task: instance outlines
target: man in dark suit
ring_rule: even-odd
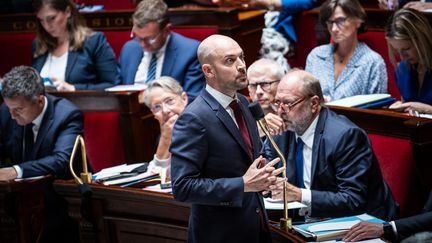
[[[300,70],[293,70],[283,77],[277,89],[276,102],[278,113],[285,121],[288,131],[275,139],[284,151],[287,160],[288,196],[289,201],[300,201],[309,206],[299,212],[312,217],[339,217],[367,213],[383,219],[392,219],[396,216],[397,206],[387,185],[383,179],[377,160],[373,152],[366,133],[343,116],[338,115],[322,105],[324,101],[319,81],[308,72]],[[268,146],[266,146],[266,154],[271,158],[275,156],[275,152]],[[275,196],[281,192],[274,192]]]
[[[259,137],[255,121],[247,108],[248,103],[246,98],[237,92],[247,86],[246,69],[242,48],[232,39],[221,35],[212,35],[203,41],[198,49],[198,57],[207,81],[207,86],[195,100],[188,106],[178,119],[174,127],[171,149],[172,157],[172,176],[173,192],[176,200],[192,203],[188,233],[188,242],[270,242],[270,235],[260,191],[274,189],[282,184],[283,180],[275,176],[282,172],[285,168],[275,169],[274,164],[278,162],[278,158],[265,165],[265,160],[259,154],[261,149]]]
[[[365,239],[383,237],[392,242],[404,240],[403,242],[432,242],[432,191],[431,191],[428,199],[421,213],[417,215],[381,224],[377,224],[364,222],[354,225],[344,238],[344,241],[359,241]]]
[[[189,97],[189,101],[198,95],[204,86],[205,80],[198,61],[196,54],[199,42],[179,35],[170,31],[171,26],[167,14],[167,5],[161,0],[146,0],[139,3],[133,15],[133,22],[132,35],[136,35],[134,39],[127,42],[122,49],[119,60],[120,69],[121,83],[125,84],[146,83],[160,76],[169,76],[179,81],[184,90]]]
[[[45,95],[43,83],[37,71],[31,67],[21,66],[14,68],[3,76],[1,94],[5,103],[0,107],[0,166],[0,180],[9,180],[50,174],[57,178],[68,178],[69,174],[68,163],[76,136],[83,133],[83,115],[74,105],[67,100],[51,96]],[[74,242],[74,235],[68,235],[73,226],[66,212],[66,202],[54,192],[52,185],[47,184],[44,188],[46,213],[45,242],[52,242],[64,239],[68,242]]]

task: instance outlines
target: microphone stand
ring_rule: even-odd
[[[292,219],[288,217],[288,212],[287,191],[287,182],[285,181],[283,185],[283,218],[280,219],[280,228],[285,231],[287,232],[291,230],[292,230]],[[279,148],[273,139],[266,126],[266,125],[262,119],[258,120],[257,120],[262,130],[265,134],[269,140],[272,146],[276,151],[282,162],[285,169],[287,165],[286,160],[283,155]],[[283,172],[283,176],[285,179],[287,178],[286,173],[286,168]]]

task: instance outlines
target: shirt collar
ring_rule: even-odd
[[[205,88],[207,92],[215,98],[221,105],[224,109],[227,109],[231,102],[235,99],[237,99],[237,95],[234,96],[236,97],[231,97],[226,95],[219,91],[213,88],[209,85],[207,84]]]
[[[43,109],[42,112],[31,122],[33,123],[35,128],[39,128],[42,122],[42,120],[47,109],[48,103],[46,96],[44,96],[44,100],[45,100]]]
[[[155,52],[157,57],[159,58],[162,54],[166,51],[167,45],[171,37],[171,34],[169,34],[164,44],[160,49]],[[144,51],[145,55],[150,55],[150,56],[154,53]]]
[[[296,139],[298,139],[298,137],[302,138],[301,139],[307,147],[312,148],[314,139],[314,136],[317,124],[319,117],[319,113],[318,116],[316,116],[310,125],[303,134],[302,136],[299,136],[296,134]]]

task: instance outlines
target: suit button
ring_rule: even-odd
[[[256,208],[256,213],[259,214],[260,212],[260,208]]]

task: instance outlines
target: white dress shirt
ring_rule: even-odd
[[[68,51],[61,56],[57,57],[52,55],[53,54],[49,53],[45,62],[41,70],[40,75],[43,78],[52,78],[52,77],[65,81],[65,75],[68,57]]]
[[[135,80],[134,82],[135,84],[140,83],[144,83],[147,79],[147,74],[150,63],[153,53],[151,52],[147,52],[143,50],[143,58],[142,58],[135,76]],[[165,51],[168,43],[170,39],[170,35],[169,35],[164,44],[156,53],[157,61],[155,78],[159,78],[161,75],[164,60],[165,56]]]

